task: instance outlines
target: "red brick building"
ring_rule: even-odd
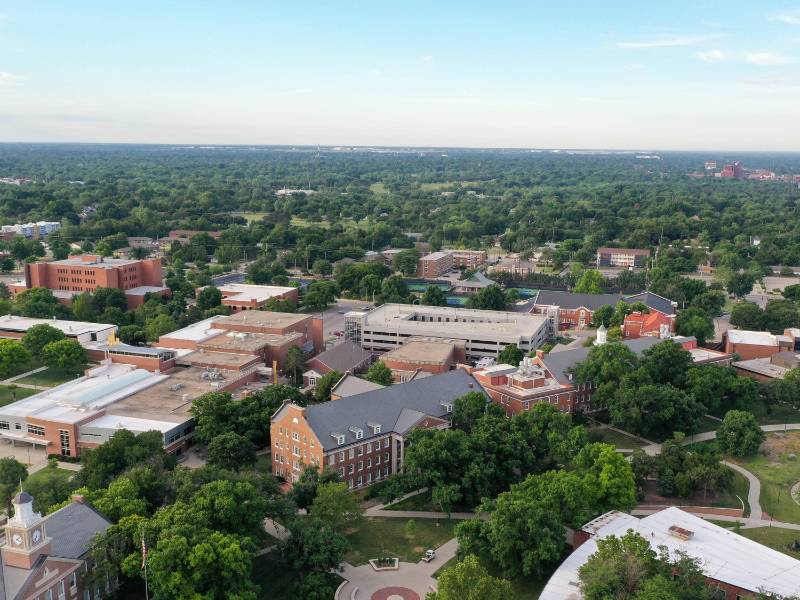
[[[450,271],[454,268],[454,258],[452,253],[443,251],[439,251],[424,256],[419,259],[417,267],[417,276],[422,278],[431,279],[438,277]]]
[[[455,368],[458,363],[465,361],[465,342],[461,340],[449,340],[437,338],[410,338],[405,344],[384,354],[379,358],[391,371],[395,382],[403,383],[412,379],[419,373],[438,374],[444,373]]]
[[[57,261],[47,262],[27,263],[24,267],[25,282],[8,285],[14,295],[31,288],[38,287],[50,289],[61,302],[70,304],[72,296],[85,292],[92,292],[99,287],[120,289],[126,294],[129,308],[134,308],[142,304],[146,293],[153,293],[165,296],[170,294],[169,288],[163,286],[163,271],[160,259],[127,260],[107,258],[97,255],[86,254]]]
[[[272,417],[270,426],[273,474],[290,482],[297,481],[305,465],[316,465],[335,470],[350,489],[359,489],[386,478],[402,469],[407,436],[411,431],[421,428],[448,428],[455,398],[481,388],[465,370],[458,369],[444,374],[342,398],[332,402],[302,407],[286,402]]]
[[[453,257],[453,264],[454,268],[475,269],[485,264],[487,259],[487,252],[482,250],[452,250],[451,253]]]
[[[646,249],[616,248],[611,248],[606,247],[597,249],[596,258],[597,267],[610,267],[641,268],[646,267],[650,255],[650,251]]]
[[[666,315],[656,310],[649,313],[643,313],[639,311],[635,311],[626,317],[622,326],[622,334],[624,338],[632,339],[642,337],[664,337],[667,335],[675,333],[675,327],[676,315]]]
[[[738,355],[740,360],[748,360],[760,358],[767,358],[779,352],[800,350],[800,329],[786,329],[783,335],[775,335],[765,331],[729,330],[724,334],[725,352]]]

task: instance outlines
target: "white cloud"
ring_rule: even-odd
[[[719,49],[713,49],[711,50],[698,52],[696,56],[702,61],[710,64],[717,63],[724,61],[727,57],[726,53]]]
[[[769,20],[779,21],[786,24],[793,25],[800,25],[800,9],[794,9],[786,12],[771,16]]]
[[[634,41],[617,42],[617,47],[623,49],[642,49],[672,47],[693,46],[721,37],[720,35],[705,36],[685,36],[663,37],[648,40],[632,42]]]
[[[744,58],[745,62],[759,66],[774,66],[790,64],[797,62],[797,58],[782,55],[771,52],[754,52],[752,53],[745,53]]]
[[[24,80],[24,77],[7,72],[3,71],[0,71],[0,86],[12,85],[21,81]]]
[[[428,55],[421,57],[421,60],[426,63],[430,63],[433,62],[434,58],[432,55]]]

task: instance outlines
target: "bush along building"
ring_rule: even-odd
[[[315,465],[335,470],[350,489],[364,488],[402,470],[407,436],[411,431],[421,428],[448,429],[455,399],[469,392],[481,389],[473,377],[460,368],[446,373],[342,398],[332,402],[302,407],[286,401],[271,418],[272,462],[273,474],[291,483],[298,480],[304,465]]]

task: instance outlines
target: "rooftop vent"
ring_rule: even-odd
[[[669,534],[679,539],[687,541],[693,538],[694,532],[683,528],[676,525],[669,526]]]

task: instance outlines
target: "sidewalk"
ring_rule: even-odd
[[[712,431],[689,435],[688,434],[681,445],[689,445],[695,443],[712,440],[716,438],[716,431]],[[793,423],[791,424],[784,424],[764,425],[760,428],[765,432],[773,432],[793,430],[800,430],[800,423]],[[661,450],[661,444],[654,443],[644,447],[643,449],[647,455],[652,456],[660,454]]]

